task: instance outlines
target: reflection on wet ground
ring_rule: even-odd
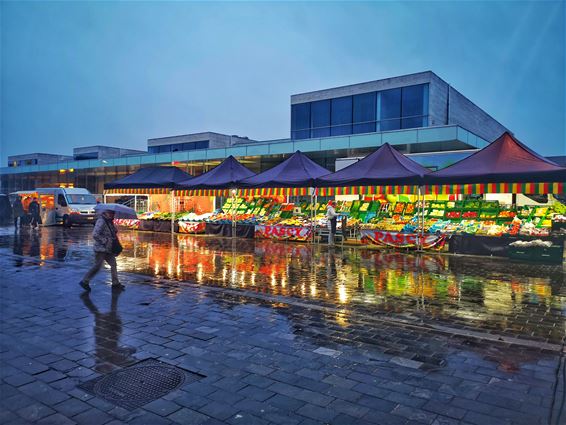
[[[250,240],[126,231],[120,233],[124,251],[118,262],[119,269],[164,278],[268,294],[294,297],[322,305],[338,307],[345,311],[377,316],[387,314],[413,319],[435,320],[459,326],[555,343],[560,343],[565,333],[566,295],[566,272],[564,267],[512,263],[499,259],[450,256],[438,254],[418,254],[350,248],[333,248],[293,243],[279,243],[266,240]],[[15,236],[8,227],[0,233],[0,249],[22,255],[70,262],[90,262],[92,254],[91,227],[69,229],[44,227],[39,234],[24,231]]]

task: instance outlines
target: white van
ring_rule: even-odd
[[[69,227],[75,224],[94,224],[96,218],[94,209],[97,203],[96,199],[87,189],[81,188],[39,188],[29,191],[20,191],[11,194],[11,197],[21,196],[25,211],[30,202],[33,197],[37,198],[40,205],[40,213],[43,226],[62,224]]]
[[[48,225],[60,223],[68,227],[74,224],[95,224],[95,214],[96,198],[86,188],[39,188],[35,190],[42,197],[45,195],[53,195],[54,199],[53,209],[56,214],[50,213],[46,207],[45,212],[45,218],[44,225]],[[42,221],[44,217],[44,208],[42,208]]]

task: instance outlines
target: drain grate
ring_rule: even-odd
[[[94,379],[79,385],[80,388],[115,405],[131,410],[138,408],[152,401],[160,398],[183,385],[203,378],[204,376],[190,372],[154,359],[147,359],[131,366]]]

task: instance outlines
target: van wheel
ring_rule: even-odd
[[[72,224],[68,215],[65,215],[63,218],[63,226],[69,228],[73,225]]]

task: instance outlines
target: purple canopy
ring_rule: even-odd
[[[244,179],[255,175],[255,174],[236,160],[233,156],[229,156],[220,164],[211,170],[196,177],[180,183],[181,189],[222,189],[231,188],[237,186],[240,181]]]
[[[317,187],[342,186],[418,185],[422,184],[424,175],[431,172],[419,164],[400,153],[387,143],[384,143],[379,149],[355,163],[341,170],[317,179],[316,183]]]
[[[160,188],[165,188],[176,189],[181,181],[186,181],[192,177],[187,173],[176,167],[172,166],[159,166],[155,167],[150,167],[142,168],[130,175],[118,179],[104,185],[105,189]]]
[[[484,148],[470,156],[450,166],[426,176],[424,181],[428,184],[441,184],[492,183],[559,182],[566,182],[566,169],[539,155],[517,140],[510,133],[506,132],[496,140]]]
[[[296,187],[313,187],[316,179],[321,176],[329,174],[329,171],[316,163],[299,151],[296,151],[293,155],[281,163],[270,169],[255,176],[246,179],[241,182],[241,187],[249,188],[254,187],[269,187],[273,188]]]

